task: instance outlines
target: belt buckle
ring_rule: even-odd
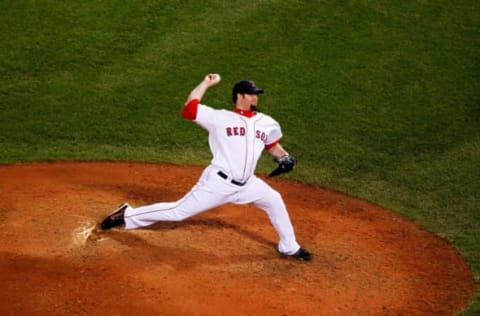
[[[225,180],[229,180],[227,179],[229,178],[227,174],[226,174],[220,170],[220,171],[217,172],[218,175]],[[246,182],[242,183],[233,179],[231,179],[230,182],[235,185],[240,186],[244,186]]]
[[[231,183],[236,185],[239,186],[244,186],[246,182],[242,183],[232,179],[231,182]]]

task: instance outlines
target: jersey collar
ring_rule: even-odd
[[[247,110],[243,110],[236,108],[234,108],[233,111],[234,112],[243,116],[250,118],[256,115],[257,113],[258,112]]]

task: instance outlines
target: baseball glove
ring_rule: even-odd
[[[277,163],[278,163],[278,167],[274,170],[267,176],[271,177],[274,177],[291,171],[297,163],[297,161],[294,157],[289,155],[285,155],[280,158],[276,159],[273,160]]]

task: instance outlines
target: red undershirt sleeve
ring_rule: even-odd
[[[279,143],[280,140],[277,140],[272,143],[267,145],[265,145],[265,149],[268,151],[272,148]]]
[[[184,107],[181,113],[182,116],[186,119],[191,120],[195,120],[197,116],[197,111],[200,100],[196,99],[193,99],[187,103]]]

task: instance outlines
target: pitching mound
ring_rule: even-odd
[[[0,298],[0,314],[23,315],[43,314],[48,315],[74,314],[85,315],[331,315],[451,315],[464,308],[473,297],[474,285],[472,272],[458,252],[445,241],[431,234],[397,214],[367,202],[324,189],[281,179],[267,181],[282,194],[289,209],[299,242],[314,254],[313,262],[300,262],[279,256],[276,251],[277,237],[264,212],[252,206],[224,206],[180,223],[160,223],[148,228],[127,232],[121,229],[104,232],[98,230],[96,224],[121,202],[128,201],[134,206],[178,199],[191,188],[201,173],[202,168],[157,164],[123,163],[63,163],[0,165]]]

